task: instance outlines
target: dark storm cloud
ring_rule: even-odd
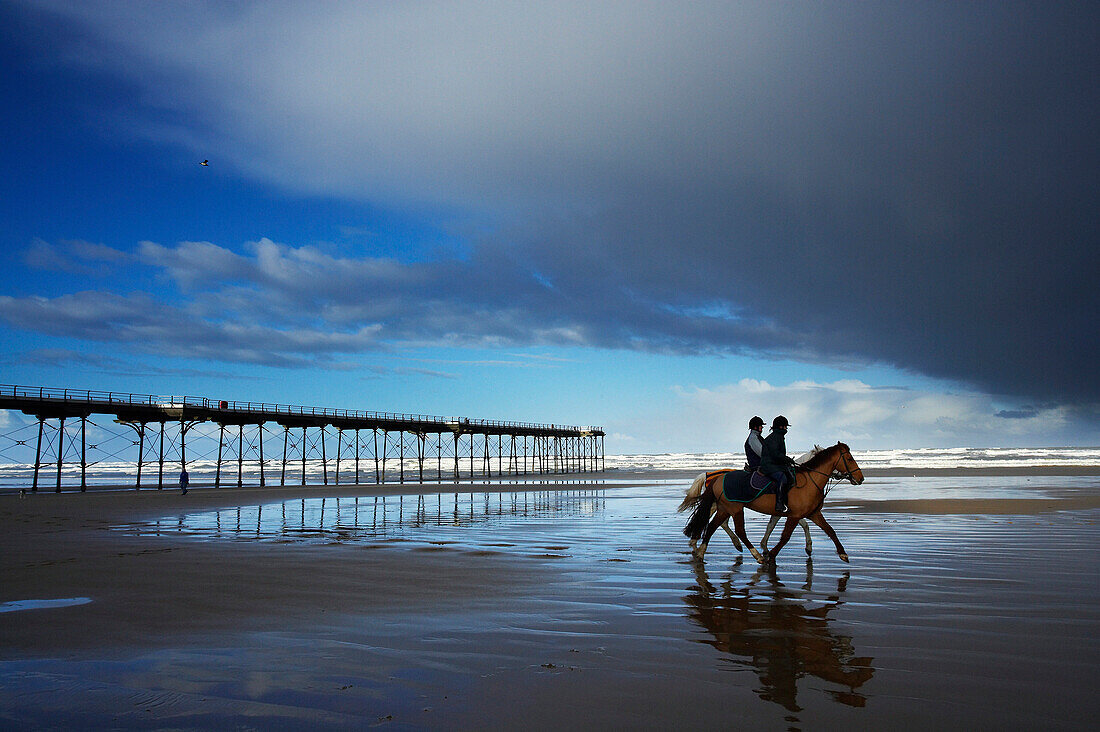
[[[174,128],[134,111],[123,122],[144,136],[212,151],[245,176],[310,194],[331,194],[398,206],[440,205],[465,212],[471,228],[490,221],[493,234],[472,239],[470,261],[410,264],[370,259],[326,262],[309,248],[261,248],[245,254],[147,244],[140,255],[187,287],[215,253],[238,279],[193,295],[192,306],[213,324],[225,313],[253,307],[257,319],[299,333],[311,327],[370,328],[395,341],[472,344],[549,342],[688,352],[745,352],[815,361],[877,361],[1003,393],[1072,404],[1100,402],[1100,339],[1095,338],[1097,250],[1097,10],[1095,4],[1039,3],[955,4],[512,3],[302,6],[287,4],[105,6],[39,2],[96,40],[90,64],[129,77],[148,91],[147,104],[194,121]],[[318,272],[337,279],[325,294],[313,291]],[[372,285],[370,301],[343,294]],[[288,353],[298,353],[295,339],[280,336]]]

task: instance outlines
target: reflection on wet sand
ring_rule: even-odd
[[[865,706],[866,697],[856,691],[873,676],[872,657],[857,657],[852,637],[835,632],[828,616],[841,605],[849,574],[845,571],[838,579],[836,591],[824,597],[812,595],[812,561],[806,562],[806,582],[798,589],[788,587],[778,578],[774,565],[759,569],[743,584],[737,570],[742,561],[738,558],[734,572],[718,586],[712,585],[702,562],[693,562],[697,585],[683,599],[688,608],[688,616],[714,637],[701,641],[733,656],[736,663],[754,669],[762,685],[756,692],[762,699],[774,702],[793,712],[802,710],[797,702],[798,680],[807,674],[844,688],[826,691],[837,703],[858,707]]]
[[[280,503],[235,507],[116,527],[144,535],[185,534],[203,538],[226,538],[305,542],[350,543],[389,538],[431,540],[433,535],[410,533],[419,530],[479,526],[510,517],[567,517],[593,514],[603,509],[606,502],[603,486],[597,483],[587,483],[568,490],[437,494],[413,496],[393,496],[297,499]]]

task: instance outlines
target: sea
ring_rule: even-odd
[[[1064,468],[1069,471],[1100,468],[1100,447],[988,448],[957,447],[878,450],[853,450],[853,455],[864,470],[904,471],[968,469],[1007,470]],[[658,473],[673,477],[707,470],[742,466],[744,454],[727,452],[688,452],[651,454],[608,454],[603,462],[608,478]],[[307,484],[392,483],[419,481],[421,473],[417,460],[388,458],[384,475],[376,475],[374,460],[362,460],[356,477],[352,460],[344,459],[337,473],[335,462],[330,455],[327,464],[318,459],[307,460],[304,471]],[[61,468],[61,487],[68,491],[84,482],[88,487],[134,487],[137,483],[137,462],[125,460],[88,460],[82,477],[79,456],[67,456]],[[259,485],[261,466],[258,459],[247,459],[239,466],[234,458],[224,462],[219,477],[216,460],[203,455],[187,462],[191,484]],[[0,462],[0,492],[11,492],[32,486],[36,466],[27,462]],[[162,469],[155,461],[142,464],[141,488],[174,487],[178,483],[179,459],[165,462]],[[301,484],[303,475],[301,460],[288,463],[286,476],[282,476],[282,458],[267,458],[262,466],[266,485]],[[453,480],[453,460],[444,460],[442,474],[437,473],[435,460],[425,462],[424,481]],[[58,466],[52,463],[39,466],[38,490],[51,490],[57,485]],[[472,462],[464,456],[459,463],[460,481],[484,477],[481,457]],[[490,466],[490,477],[500,478],[500,467],[494,458]]]

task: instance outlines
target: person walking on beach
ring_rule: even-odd
[[[760,471],[776,482],[776,511],[784,514],[787,510],[786,497],[789,486],[794,480],[792,467],[794,463],[786,454],[785,438],[790,422],[781,414],[773,419],[770,434],[764,439],[762,444],[763,448],[761,456]]]
[[[762,431],[764,426],[764,422],[762,418],[758,416],[754,416],[749,422],[749,433],[745,443],[746,465],[745,469],[752,471],[756,470],[760,465],[763,448],[762,443]]]
[[[189,484],[189,475],[185,467],[181,469],[181,472],[179,478],[179,484],[181,491],[181,495],[185,495],[187,493]]]

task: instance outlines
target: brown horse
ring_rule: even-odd
[[[774,558],[790,538],[799,520],[806,518],[818,525],[833,541],[839,557],[847,563],[848,556],[835,532],[821,514],[827,483],[832,479],[847,479],[854,485],[862,484],[864,478],[847,445],[838,442],[835,446],[824,449],[801,466],[796,475],[796,482],[788,491],[788,512],[781,514],[777,513],[774,494],[762,494],[747,504],[728,500],[723,496],[722,480],[717,480],[696,499],[686,499],[689,508],[694,502],[694,509],[684,532],[693,542],[702,538],[692,554],[700,560],[704,557],[710,537],[728,517],[733,517],[736,533],[759,562]],[[756,549],[746,535],[743,511],[746,505],[757,512],[788,517],[781,536],[775,548],[763,555]],[[712,519],[710,513],[716,502],[717,508]]]

